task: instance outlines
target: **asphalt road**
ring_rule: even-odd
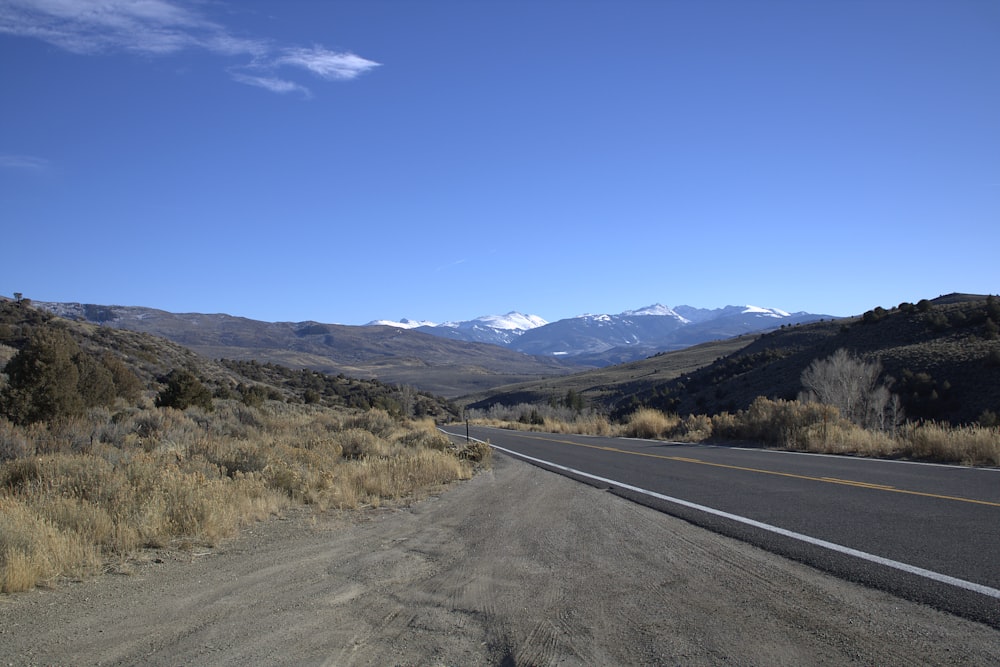
[[[534,463],[703,526],[849,579],[1000,628],[1000,470],[949,466],[630,439],[518,432],[471,426],[470,434],[509,454],[532,458]],[[464,437],[465,425],[446,430]]]

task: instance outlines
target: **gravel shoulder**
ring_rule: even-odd
[[[0,665],[594,665],[598,664],[769,665],[945,665],[1000,664],[1000,631],[838,579],[527,464],[497,454],[493,468],[428,499],[405,506],[315,516],[304,510],[254,527],[214,550],[158,553],[131,571],[0,598]]]

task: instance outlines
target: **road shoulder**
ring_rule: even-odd
[[[1000,664],[1000,631],[844,581],[500,454],[491,469],[434,497],[406,506],[314,517],[305,513],[258,525],[212,553],[151,561],[128,576],[116,575],[0,598],[0,662],[7,664],[277,664],[534,664],[718,664],[726,661],[744,665],[855,664]]]

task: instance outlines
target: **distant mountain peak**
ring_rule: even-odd
[[[503,315],[489,315],[478,317],[470,322],[483,325],[496,329],[507,330],[516,330],[525,331],[548,324],[548,322],[539,316],[526,314],[516,311],[511,311]],[[467,323],[457,323],[460,324],[469,324]]]
[[[388,320],[374,320],[366,324],[366,326],[388,326],[405,329],[412,329],[425,326],[433,327],[438,325],[429,321],[416,321],[405,318],[398,321]]]
[[[621,312],[621,316],[659,316],[676,318],[686,323],[689,321],[671,308],[658,303],[638,309]]]
[[[746,305],[742,311],[743,314],[753,314],[768,317],[782,318],[791,316],[791,314],[783,310],[772,308],[766,308],[750,305]]]

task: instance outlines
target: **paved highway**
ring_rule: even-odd
[[[949,466],[630,439],[519,432],[471,426],[471,436],[491,443],[495,448],[719,532],[809,564],[825,571],[1000,628],[1000,470]],[[445,430],[464,438],[465,425]]]

